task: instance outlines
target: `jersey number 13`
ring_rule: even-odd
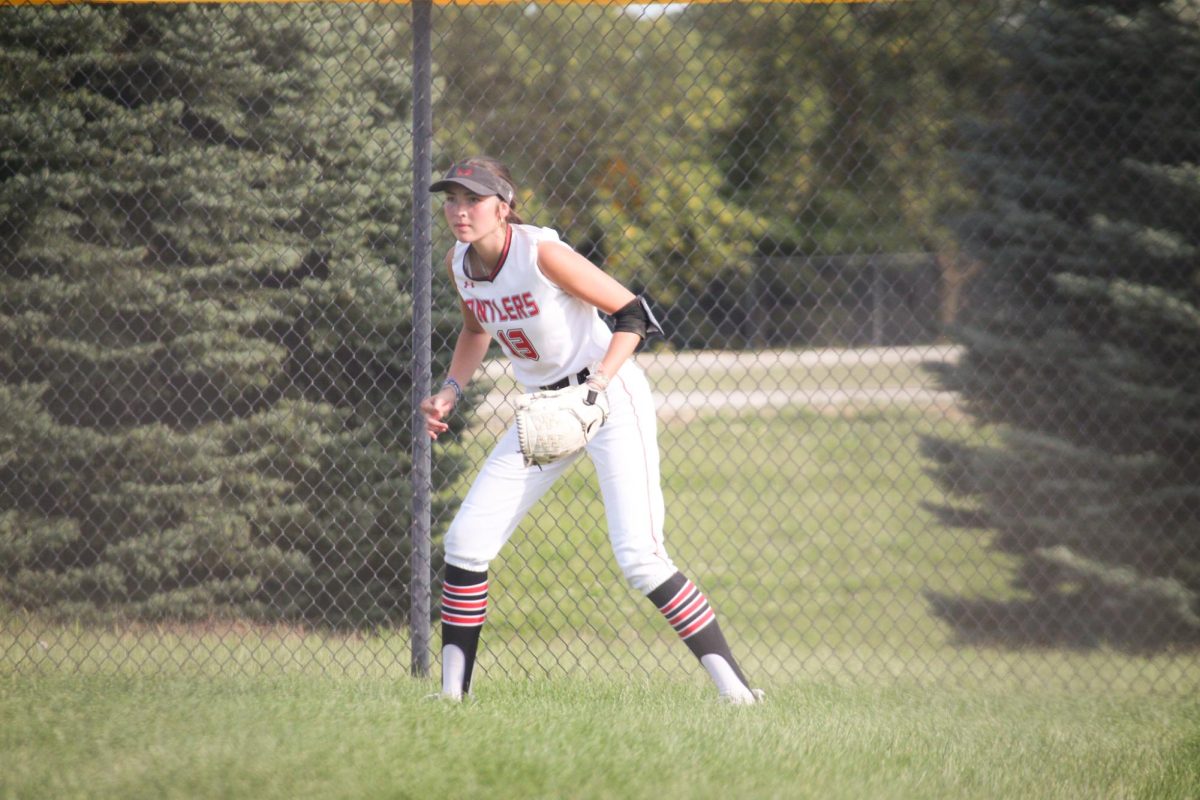
[[[496,334],[498,339],[512,357],[528,360],[539,360],[540,357],[535,347],[523,329],[517,328],[516,329],[500,330]]]

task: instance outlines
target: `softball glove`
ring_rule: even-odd
[[[609,406],[606,393],[585,384],[552,391],[541,391],[519,395],[515,400],[516,423],[520,447],[526,466],[542,465],[552,463],[581,450],[596,434],[609,416]]]

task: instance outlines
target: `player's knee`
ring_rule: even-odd
[[[445,563],[472,572],[483,572],[488,570],[492,556],[477,549],[469,546],[469,542],[448,534],[443,544]]]
[[[651,560],[619,561],[625,579],[631,588],[646,596],[675,573],[677,569],[668,559],[656,559]]]
[[[463,570],[471,572],[487,572],[489,569],[490,560],[484,560],[467,558],[448,552],[444,556],[445,563]]]

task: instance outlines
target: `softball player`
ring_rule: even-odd
[[[647,334],[662,333],[645,302],[562,242],[553,230],[523,224],[516,212],[516,191],[507,167],[491,158],[475,157],[455,164],[431,189],[445,194],[444,213],[457,241],[446,257],[446,268],[459,293],[464,322],[444,384],[421,404],[432,439],[449,428],[445,422],[495,338],[510,358],[515,378],[529,390],[561,388],[585,382],[591,388],[608,394],[610,417],[586,449],[596,468],[605,507],[610,540],[617,561],[629,585],[648,596],[710,674],[723,701],[748,705],[760,701],[762,692],[751,689],[731,653],[707,598],[671,561],[663,541],[664,504],[660,483],[655,411],[647,379],[630,357]],[[574,461],[574,456],[542,467],[525,467],[513,426],[497,444],[472,485],[446,535],[442,609],[442,697],[458,700],[469,691],[476,651],[487,608],[488,567],[529,510]],[[616,330],[610,330],[596,310],[612,315]]]

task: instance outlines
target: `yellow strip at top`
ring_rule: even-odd
[[[433,0],[433,5],[444,6],[531,5],[592,5],[637,6],[667,5],[676,6],[716,4],[800,4],[804,5],[893,4],[912,0],[687,0],[683,2],[676,0]],[[410,5],[413,0],[0,0],[0,6],[133,5],[170,5],[193,4],[224,5],[269,5],[303,3],[310,3]]]

